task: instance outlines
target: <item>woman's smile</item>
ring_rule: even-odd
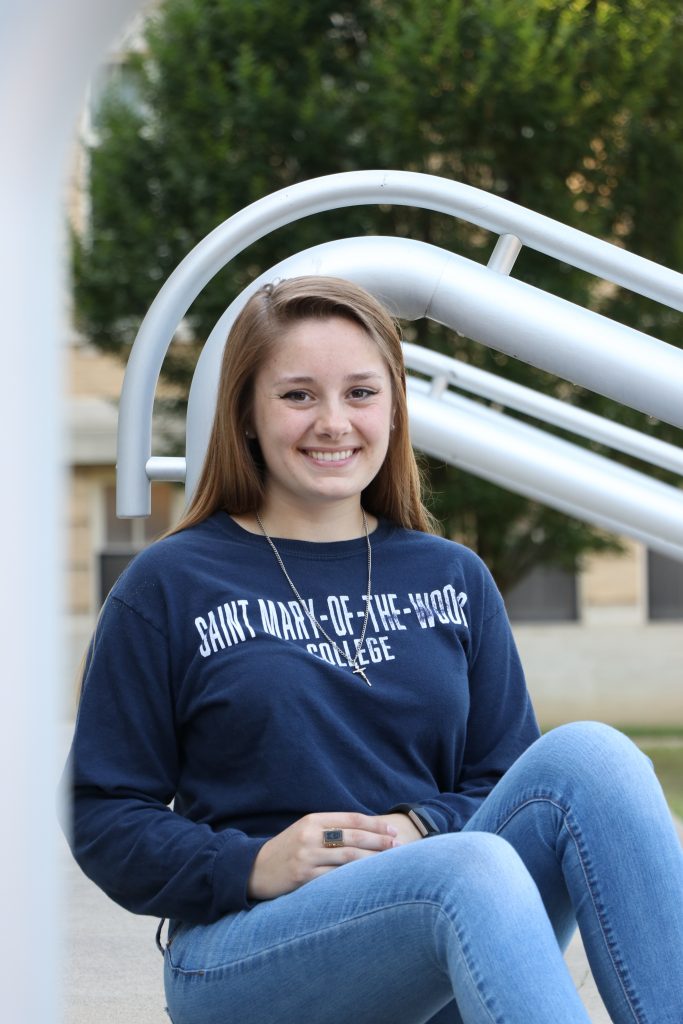
[[[340,464],[348,462],[358,449],[352,448],[337,450],[313,450],[301,449],[304,454],[315,462]]]

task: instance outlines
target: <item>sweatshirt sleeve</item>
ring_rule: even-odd
[[[420,801],[428,809],[442,832],[460,831],[514,761],[539,737],[540,733],[527,689],[523,670],[503,603],[498,591],[493,590],[493,612],[482,622],[477,641],[472,646],[469,657],[469,680],[470,704],[465,743],[458,778],[453,780],[453,791],[441,793],[439,797]]]
[[[89,652],[73,742],[65,774],[65,783],[71,787],[71,816],[64,829],[75,857],[84,872],[114,900],[133,912],[180,919],[193,923],[210,923],[229,911],[248,907],[247,884],[254,858],[265,839],[252,839],[237,830],[214,831],[209,825],[192,822],[171,809],[178,781],[180,766],[168,640],[162,631],[118,598],[110,596],[100,619]]]

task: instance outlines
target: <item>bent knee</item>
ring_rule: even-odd
[[[562,754],[565,759],[570,758],[585,761],[587,757],[598,758],[599,762],[607,762],[613,758],[631,760],[638,762],[648,761],[632,740],[623,733],[609,725],[598,721],[578,721],[562,725],[550,731],[539,741],[539,745],[545,743],[556,752]]]
[[[519,854],[507,840],[492,833],[471,831],[433,837],[405,848],[411,851],[415,874],[435,895],[440,891],[446,891],[460,901],[466,893],[468,901],[474,898],[484,903],[515,891],[518,895],[537,893],[536,887]]]
[[[505,839],[497,834],[474,831],[460,834],[461,843],[458,852],[458,870],[461,877],[467,882],[475,883],[480,886],[489,886],[494,889],[514,887],[519,888],[528,885],[535,886],[522,859],[513,846]]]
[[[640,779],[651,779],[653,775],[652,763],[626,735],[606,724],[593,721],[581,721],[562,725],[546,734],[538,742],[538,752],[542,760],[539,778],[579,784],[588,788],[595,786],[603,799],[611,784],[618,789],[629,789]]]

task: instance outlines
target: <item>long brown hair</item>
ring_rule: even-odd
[[[394,417],[387,455],[378,473],[361,494],[362,506],[375,516],[388,518],[398,525],[433,533],[435,521],[422,502],[420,474],[409,438],[405,372],[399,332],[389,313],[374,297],[354,283],[336,277],[302,276],[262,286],[246,303],[233,324],[224,350],[214,420],[202,471],[193,499],[172,533],[196,524],[220,509],[232,514],[252,513],[259,510],[264,498],[264,473],[257,442],[248,438],[255,375],[277,345],[283,331],[300,321],[341,317],[360,325],[377,346],[389,369],[394,403]]]

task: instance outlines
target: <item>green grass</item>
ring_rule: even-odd
[[[652,742],[644,736],[642,740],[638,740],[638,744],[647,756],[651,758],[669,804],[674,813],[683,820],[683,741],[675,745],[668,746],[663,743]]]
[[[639,744],[641,740],[649,739],[669,741],[679,741],[683,745],[683,727],[659,726],[634,726],[632,725],[621,727],[617,724],[618,729],[626,734]]]

